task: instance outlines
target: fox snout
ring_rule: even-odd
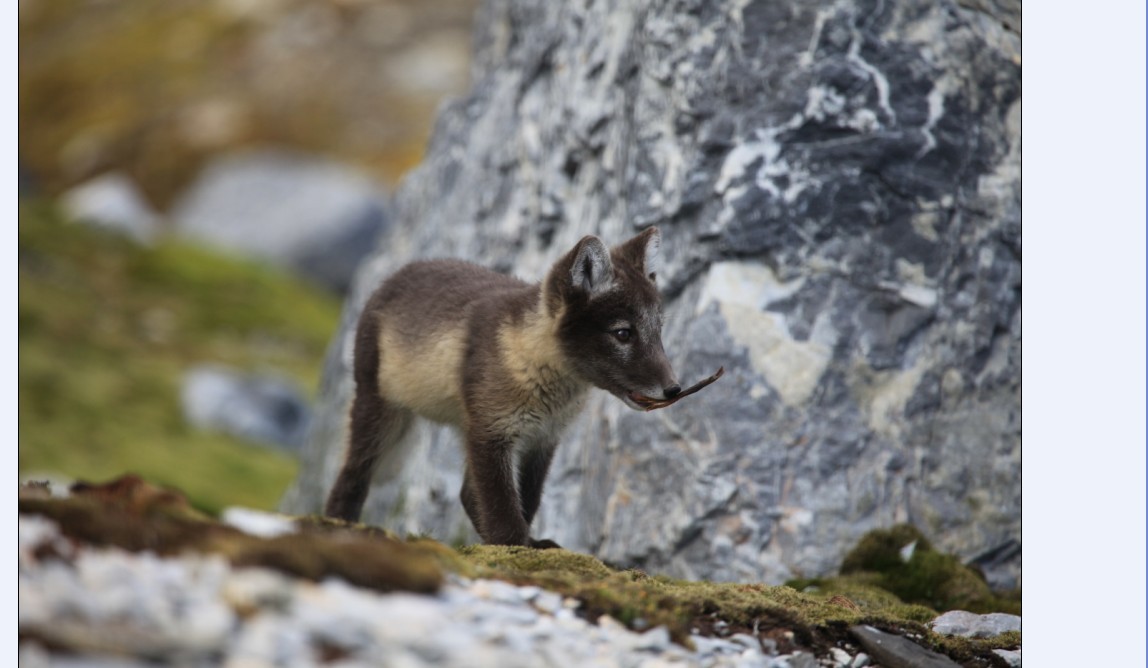
[[[677,380],[667,356],[661,343],[659,332],[658,339],[655,343],[655,351],[651,356],[654,368],[659,380],[655,387],[651,388],[651,398],[664,399],[672,398],[681,392],[681,387]]]
[[[653,326],[648,322],[640,342],[631,347],[617,350],[614,365],[613,382],[599,386],[612,393],[634,410],[646,410],[651,403],[672,399],[682,391],[661,342],[660,322]]]
[[[682,389],[678,382],[667,357],[658,340],[656,344],[656,352],[648,357],[648,362],[639,376],[645,379],[656,378],[656,382],[636,382],[631,384],[623,399],[632,409],[643,410],[650,402],[671,399],[681,393]]]

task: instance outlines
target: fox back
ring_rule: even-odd
[[[398,445],[415,415],[457,427],[465,443],[467,464],[461,496],[463,505],[485,543],[553,546],[553,542],[531,540],[528,529],[540,501],[543,482],[562,430],[580,409],[590,386],[603,388],[636,410],[651,399],[670,398],[680,391],[661,343],[662,310],[654,266],[660,239],[657,228],[651,228],[610,250],[597,237],[587,236],[555,263],[541,283],[532,285],[457,259],[414,262],[395,273],[367,301],[356,332],[354,359],[355,395],[351,410],[350,440],[346,462],[328,499],[327,515],[357,520],[373,475],[382,460],[403,456]]]

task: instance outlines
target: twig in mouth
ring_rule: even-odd
[[[718,369],[715,373],[692,386],[682,391],[671,399],[659,400],[647,397],[641,397],[639,403],[646,412],[670,406],[685,397],[695,393],[714,382],[724,374],[724,366]]]

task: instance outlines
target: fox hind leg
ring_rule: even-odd
[[[327,516],[350,521],[358,521],[367,496],[371,482],[381,463],[399,456],[400,443],[412,424],[413,416],[410,411],[387,401],[375,392],[358,392],[352,404],[351,413],[349,446],[346,459],[328,498],[325,511]]]

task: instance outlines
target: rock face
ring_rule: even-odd
[[[474,89],[442,110],[428,156],[395,196],[395,226],[376,255],[360,269],[329,356],[318,415],[305,447],[303,473],[282,504],[290,512],[317,512],[343,458],[353,323],[369,292],[387,275],[412,258],[464,257],[535,280],[584,234],[596,233],[612,244],[653,223],[662,230],[667,320],[663,340],[684,385],[725,366],[727,376],[701,394],[656,413],[638,414],[597,392],[558,449],[534,533],[609,561],[687,577],[768,582],[830,573],[866,530],[901,522],[916,524],[942,550],[969,558],[1019,536],[1021,291],[1019,3],[898,2],[571,2],[558,8],[541,0],[487,1],[476,19]],[[427,531],[442,539],[475,539],[457,498],[462,463],[454,434],[423,425],[406,470],[380,475],[363,518],[400,531]]]
[[[176,205],[172,215],[178,231],[186,236],[292,269],[335,291],[346,292],[358,263],[370,252],[387,221],[384,196],[378,184],[350,168],[297,153],[280,150],[261,150],[233,154],[212,163]]]

